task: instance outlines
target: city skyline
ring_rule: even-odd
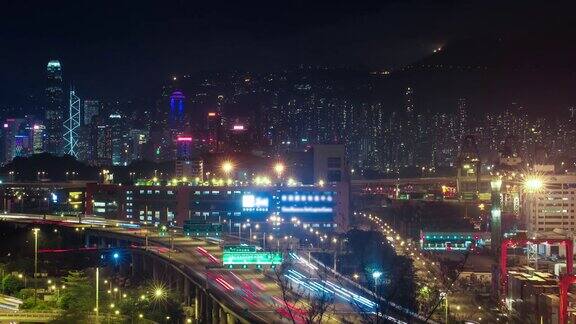
[[[573,3],[528,1],[424,0],[194,2],[185,0],[99,1],[36,2],[3,3],[0,17],[0,234],[5,244],[0,245],[0,321],[78,323],[291,323],[568,324],[576,324],[574,259],[576,236],[576,39]]]

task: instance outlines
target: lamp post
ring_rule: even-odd
[[[221,166],[221,168],[226,177],[228,177],[231,172],[233,171],[234,167],[233,163],[230,161],[224,161]]]
[[[448,294],[447,292],[443,292],[439,295],[445,299],[445,323],[448,324],[449,305],[448,300]]]
[[[95,280],[96,281],[95,284],[96,288],[95,292],[96,294],[95,307],[96,317],[98,321],[99,311],[99,269],[100,268],[96,267]]]
[[[274,171],[276,174],[278,179],[280,180],[285,170],[285,167],[283,163],[279,162],[277,162],[274,166]]]
[[[36,303],[37,293],[37,283],[36,277],[37,279],[38,265],[37,263],[38,259],[38,233],[40,229],[39,228],[35,228],[33,229],[34,239],[34,298]]]

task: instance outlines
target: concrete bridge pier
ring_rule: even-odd
[[[219,308],[219,320],[218,324],[227,324],[227,317],[228,317],[226,312],[220,307]]]
[[[227,312],[225,318],[224,323],[229,324],[236,324],[236,320],[232,314],[228,313]]]
[[[155,281],[159,281],[160,277],[160,266],[157,261],[152,260],[152,279]]]
[[[143,269],[142,262],[143,257],[140,254],[136,253],[131,253],[132,262],[131,271],[131,276],[139,279],[142,274]]]
[[[219,323],[220,321],[220,317],[221,309],[218,303],[213,302],[211,298],[210,299],[212,305],[211,318],[211,323]]]
[[[132,268],[133,260],[132,254],[127,254],[125,258],[119,264],[119,274],[125,277],[129,276],[132,272]]]
[[[183,295],[183,301],[187,306],[191,305],[191,292],[190,281],[185,278],[184,277],[183,286],[183,292],[182,297]]]
[[[213,303],[212,298],[206,293],[208,292],[202,292],[203,298],[204,312],[203,310],[204,318],[204,323],[213,322],[211,322],[213,314],[212,315]]]
[[[176,291],[180,302],[184,302],[183,283],[184,280],[183,277],[178,273],[173,276],[174,286],[175,291]]]

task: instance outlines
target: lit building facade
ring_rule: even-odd
[[[84,106],[83,123],[84,125],[88,125],[91,124],[93,117],[98,115],[100,113],[101,107],[101,103],[97,100],[89,99],[84,100],[83,108]]]
[[[182,131],[185,123],[185,101],[186,97],[184,95],[181,91],[174,91],[170,97],[170,109],[168,119],[168,126],[173,132],[177,133]]]
[[[554,230],[564,232],[569,235],[573,235],[576,231],[576,175],[546,175],[542,177],[542,187],[532,192],[525,192],[522,207],[528,233],[530,237],[535,235],[553,232]]]
[[[86,213],[107,218],[153,224],[175,224],[181,226],[185,220],[195,220],[199,222],[229,222],[236,224],[249,220],[254,223],[265,222],[271,215],[275,215],[287,223],[297,220],[301,224],[315,228],[322,228],[326,230],[345,231],[349,222],[342,222],[342,213],[348,215],[347,211],[338,210],[347,205],[348,196],[341,196],[334,186],[314,186],[282,187],[272,186],[263,187],[257,186],[212,186],[166,185],[152,184],[128,186],[108,185],[92,183],[87,186]]]

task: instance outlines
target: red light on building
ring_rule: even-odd
[[[238,131],[244,130],[245,129],[244,125],[234,125],[233,128],[233,130]]]
[[[216,112],[208,112],[208,117],[215,117],[216,116]]]
[[[180,142],[190,142],[192,141],[192,137],[177,137],[177,141]]]

